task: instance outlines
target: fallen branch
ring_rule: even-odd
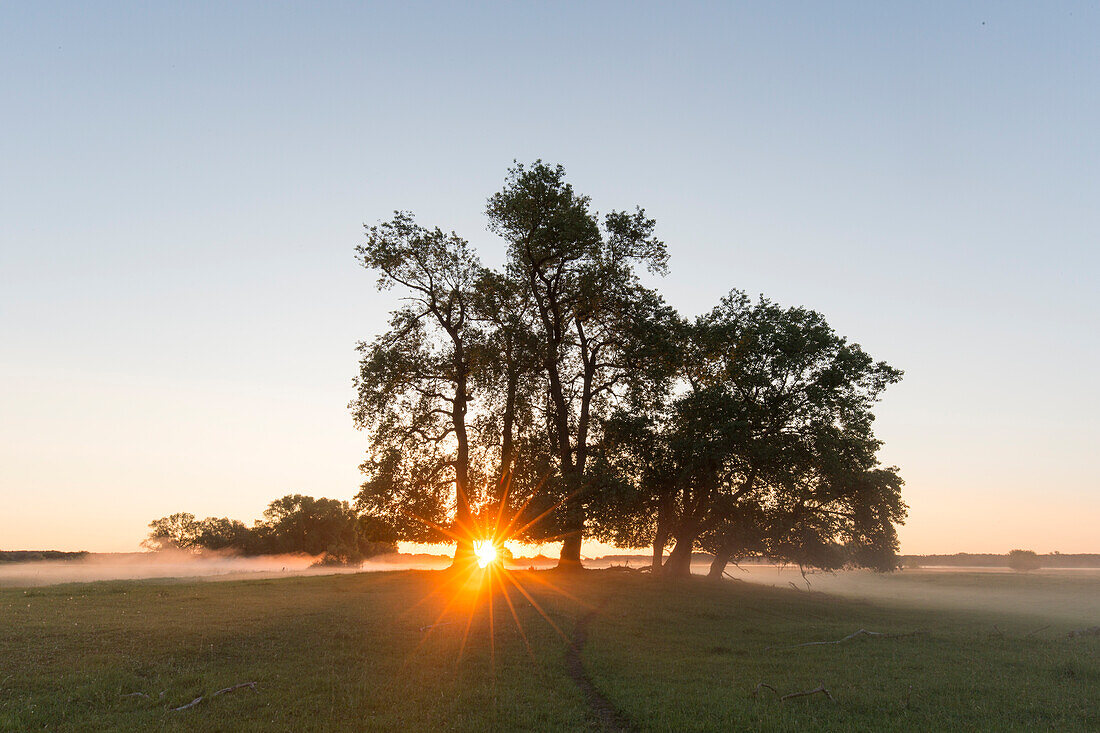
[[[199,696],[190,702],[186,704],[175,708],[171,708],[170,711],[179,711],[188,709],[200,703],[204,698],[204,696]]]
[[[642,572],[645,568],[634,568],[628,565],[610,565],[604,570],[615,572],[634,572],[632,573]]]
[[[218,690],[211,695],[211,697],[215,697],[219,695],[237,690],[248,686],[254,690],[257,683],[254,681],[252,682],[248,682],[242,683]]]
[[[780,697],[781,702],[794,698],[813,695],[813,694],[822,693],[831,701],[835,703],[836,701],[827,689],[822,686],[820,686],[812,690],[789,693]]]
[[[884,638],[899,638],[924,634],[928,632],[921,630],[896,634],[890,634],[860,629],[838,640],[809,642],[784,646],[773,646],[765,647],[765,651],[790,649],[810,646],[825,645],[837,645],[863,635]]]
[[[777,689],[769,684],[763,682],[759,682],[754,689],[753,696],[757,696],[761,688],[765,688],[771,690],[777,697],[781,697],[781,696]]]
[[[821,686],[811,690],[794,692],[783,695],[776,688],[769,684],[764,682],[759,682],[754,689],[753,696],[756,697],[762,688],[770,690],[774,693],[780,702],[795,698],[807,696],[820,693],[824,695],[833,702],[837,702],[827,689]]]
[[[257,683],[255,681],[242,683],[218,690],[210,695],[211,698],[246,687],[250,687],[254,690]],[[170,711],[182,711],[194,707],[206,698],[200,695],[189,703],[175,708],[171,708]]]
[[[1026,634],[1024,638],[1028,638],[1039,632],[1050,628],[1049,624],[1038,628]]]

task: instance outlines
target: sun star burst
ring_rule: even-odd
[[[474,541],[474,553],[477,559],[478,567],[485,568],[489,565],[497,560],[497,549],[491,540]]]

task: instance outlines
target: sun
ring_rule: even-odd
[[[477,559],[478,566],[483,569],[497,560],[497,549],[491,540],[474,541],[474,553]]]

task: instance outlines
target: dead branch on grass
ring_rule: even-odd
[[[257,683],[254,681],[252,682],[248,682],[242,683],[218,690],[211,695],[211,697],[215,697],[219,695],[237,690],[246,687],[250,687],[254,690]]]
[[[900,638],[926,634],[927,632],[923,630],[894,634],[890,634],[860,629],[838,640],[809,642],[791,645],[781,646],[771,646],[765,647],[765,651],[791,649],[810,646],[825,645],[835,645],[840,644],[860,636],[869,636],[883,638]]]
[[[170,711],[180,711],[188,709],[200,703],[204,698],[204,696],[199,696],[193,700],[189,703],[175,708],[171,708]]]
[[[250,687],[255,691],[256,681],[242,683],[218,690],[210,695],[211,698],[246,687]],[[170,711],[182,711],[194,707],[204,700],[205,696],[200,695],[189,703],[175,708],[171,708]]]
[[[823,694],[831,701],[835,703],[836,701],[830,693],[824,686],[820,686],[811,690],[794,692],[786,694],[782,694],[773,686],[764,682],[759,682],[754,689],[753,696],[756,697],[762,688],[770,690],[774,693],[780,702],[795,698],[813,695],[819,693]]]
[[[758,695],[761,688],[765,688],[771,690],[777,697],[781,697],[781,695],[776,688],[764,682],[759,682],[754,689],[753,695],[754,697]]]
[[[813,695],[819,693],[823,694],[831,701],[835,703],[836,701],[827,689],[821,686],[811,690],[791,693],[784,695],[780,698],[781,702],[794,698]]]

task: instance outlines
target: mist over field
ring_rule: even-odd
[[[885,606],[926,608],[931,610],[1000,612],[1047,618],[1052,620],[1093,624],[1100,623],[1100,569],[1046,569],[1034,572],[1020,573],[998,568],[925,568],[885,574],[859,570],[833,573],[819,572],[807,575],[805,581],[796,567],[746,566],[731,572],[733,577],[747,582],[798,589],[804,592],[821,593],[863,600]]]
[[[1100,568],[1048,568],[1026,573],[991,567],[973,568],[936,567],[904,570],[889,574],[863,570],[831,572],[809,571],[804,575],[796,566],[749,564],[729,569],[725,583],[748,583],[785,588],[812,595],[825,594],[891,606],[923,608],[933,610],[999,612],[1069,622],[1100,623]],[[361,566],[320,566],[316,556],[293,554],[246,557],[215,553],[194,554],[178,550],[149,553],[91,554],[79,559],[0,563],[0,588],[47,586],[65,583],[131,580],[233,580],[411,570],[442,570],[450,564],[450,557],[431,554],[390,554],[364,561]],[[599,569],[614,567],[637,569],[644,565],[644,557],[613,556],[586,560],[586,568]],[[515,569],[547,569],[553,566],[552,558],[518,558],[507,565]],[[693,575],[706,575],[710,564],[696,561],[692,567]]]
[[[258,577],[299,575],[325,575],[383,570],[414,569],[439,569],[450,563],[448,559],[429,556],[409,556],[406,561],[397,555],[365,561],[361,567],[317,566],[320,557],[303,554],[248,556],[212,553],[196,554],[180,551],[163,551],[152,553],[126,553],[90,554],[80,559],[0,563],[0,587],[21,587],[117,580],[170,579],[177,578],[234,579]]]

